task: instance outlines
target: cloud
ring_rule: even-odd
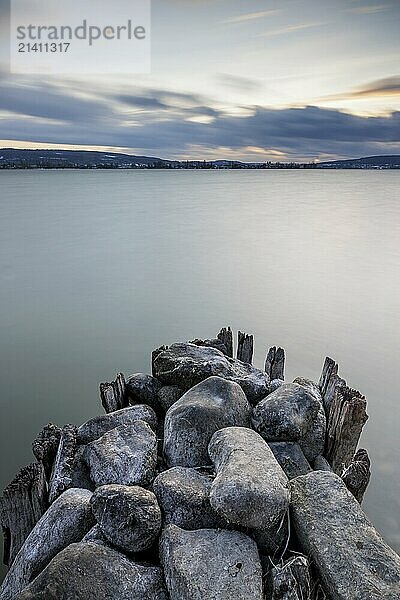
[[[327,24],[323,22],[310,22],[308,23],[304,23],[296,24],[272,30],[259,35],[263,37],[266,36],[268,37],[271,36],[278,36],[293,33],[307,29],[318,27]]]
[[[242,92],[255,91],[260,90],[264,87],[261,82],[253,79],[248,78],[225,73],[217,74],[217,80],[220,85]]]
[[[367,15],[372,14],[376,14],[380,12],[384,11],[391,7],[391,5],[387,4],[382,4],[380,5],[368,5],[350,8],[351,9],[346,9],[346,12],[356,14]]]
[[[275,15],[282,12],[280,9],[272,9],[268,10],[243,14],[231,17],[224,21],[226,23],[241,23],[255,20],[266,17]]]
[[[400,76],[394,76],[373,81],[357,89],[339,94],[327,97],[326,100],[331,100],[333,101],[345,99],[359,99],[377,97],[396,96],[400,95]]]
[[[26,97],[21,99],[21,90],[14,107],[14,114],[0,120],[0,139],[71,145],[127,148],[137,153],[166,157],[182,157],[195,147],[208,156],[217,154],[224,148],[238,155],[248,156],[248,149],[256,148],[258,153],[272,149],[291,158],[313,157],[327,154],[345,157],[400,152],[400,111],[384,117],[361,117],[334,110],[310,106],[302,108],[273,109],[257,106],[252,107],[247,116],[236,116],[228,115],[207,104],[177,108],[167,104],[178,99],[189,104],[196,100],[195,96],[160,90],[143,90],[136,95],[117,94],[108,101],[108,112],[105,112],[105,99],[101,95],[88,99],[72,96],[70,91],[60,87],[57,91],[44,88],[42,99],[33,110],[30,101],[32,89],[26,85],[25,90]],[[150,110],[130,116],[118,110],[118,105],[113,102],[122,97],[135,105],[163,105],[162,120],[158,110]],[[195,114],[202,116],[212,115],[212,119],[192,119]],[[8,99],[7,110],[13,110]],[[10,90],[7,98],[13,97]]]

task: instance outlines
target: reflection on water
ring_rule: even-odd
[[[399,358],[399,312],[400,206],[398,199],[399,173],[346,171],[120,172],[4,172],[0,174],[1,398],[1,481],[2,487],[30,458],[30,442],[45,423],[80,422],[100,411],[96,385],[120,369],[126,373],[149,369],[150,350],[163,343],[213,335],[225,324],[256,335],[256,363],[261,366],[268,346],[278,344],[286,348],[288,358],[287,375],[318,378],[325,354],[334,357],[341,365],[341,375],[368,397],[370,417],[362,441],[371,453],[373,476],[365,502],[365,509],[392,546],[400,550],[400,469],[398,459],[399,407],[397,373]]]

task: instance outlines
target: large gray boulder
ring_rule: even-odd
[[[193,387],[187,392],[167,411],[164,429],[164,454],[168,467],[176,466],[199,467],[209,464],[209,460],[207,448],[212,435],[220,429],[229,426],[237,425],[246,427],[250,425],[251,408],[241,387],[235,382],[226,380],[220,377],[210,377]]]
[[[306,473],[313,471],[309,463],[306,459],[299,445],[295,442],[269,442],[269,445],[276,459],[289,479],[292,479],[298,476],[308,474]]]
[[[91,491],[78,489],[69,489],[59,496],[37,523],[23,544],[4,580],[0,593],[0,600],[10,600],[23,589],[43,570],[53,557],[70,544],[81,540],[95,523],[90,506]]]
[[[14,600],[161,600],[169,600],[165,589],[161,567],[147,566],[133,562],[115,550],[93,542],[83,542],[70,545],[56,556],[42,573],[20,594],[16,596]]]
[[[179,400],[179,399],[183,394],[182,390],[176,386],[164,386],[159,389],[157,396],[158,402],[160,408],[165,414],[172,405]]]
[[[234,531],[206,529],[202,529],[195,531],[185,531],[174,525],[169,525],[163,532],[160,542],[160,556],[170,600],[263,600],[262,583],[262,571],[257,547],[254,541],[244,534]]]
[[[185,391],[211,376],[218,376],[238,383],[242,388],[250,402],[254,403],[262,399],[269,392],[269,378],[267,374],[251,365],[226,356],[220,351],[212,347],[199,346],[189,343],[178,343],[154,352],[153,370],[156,377],[165,385],[176,385]]]
[[[326,422],[325,415],[321,402],[313,391],[298,383],[288,383],[281,386],[262,400],[253,410],[253,426],[267,442],[287,441],[296,442],[300,445],[307,460],[313,461],[317,455],[322,453],[325,441]]]
[[[299,543],[314,565],[330,600],[398,600],[400,596],[400,558],[384,541],[367,518],[357,501],[348,490],[340,477],[328,471],[316,471],[290,481],[291,493],[291,511],[292,519]]]
[[[157,411],[158,409],[158,405],[157,394],[161,387],[160,382],[154,377],[148,374],[141,373],[137,373],[132,375],[127,379],[126,384],[125,392],[130,404],[147,404]]]
[[[224,522],[211,507],[209,497],[213,477],[206,473],[202,473],[192,468],[180,467],[175,467],[159,474],[154,481],[153,489],[162,510],[164,524],[174,524],[186,530],[192,530],[223,527]]]
[[[240,427],[229,427],[216,432],[209,443],[209,453],[215,467],[217,475],[211,486],[210,497],[210,502],[215,511],[229,522],[241,526],[259,530],[269,530],[272,534],[277,531],[284,518],[289,506],[289,500],[288,479],[265,441],[253,430]]]
[[[146,422],[138,420],[128,424],[119,426],[106,433],[100,438],[92,442],[85,447],[83,457],[89,467],[91,480],[98,486],[116,483],[124,485],[140,485],[145,486],[151,483],[155,476],[157,457],[157,437]]]
[[[145,422],[155,431],[157,427],[157,418],[153,409],[147,405],[142,404],[125,408],[103,415],[93,418],[81,425],[78,429],[77,439],[79,444],[87,444],[103,436],[106,432],[111,430],[118,426],[122,425],[129,424],[136,420],[141,420]]]
[[[150,548],[158,536],[160,531],[162,522],[160,509],[156,497],[153,493],[138,486],[126,486],[113,484],[100,487],[95,491],[91,499],[91,506],[102,533],[106,539],[112,546],[125,552],[141,552]]]

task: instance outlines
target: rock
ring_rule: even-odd
[[[370,480],[371,474],[370,468],[371,464],[368,452],[364,449],[359,449],[355,455],[352,461],[342,474],[341,477],[349,490],[357,500],[361,504]]]
[[[98,524],[97,524],[89,530],[89,532],[83,537],[82,542],[91,542],[110,547],[110,545],[104,536]]]
[[[207,450],[210,439],[217,430],[232,425],[250,426],[251,408],[241,388],[237,383],[218,377],[210,377],[197,385],[184,394],[168,411],[165,418],[164,437],[164,455],[168,466],[177,466],[200,467],[210,463]]]
[[[171,600],[262,600],[262,573],[260,560],[255,542],[245,535],[235,531],[204,529],[193,531],[185,531],[174,525],[169,525],[163,532],[160,542],[160,557],[167,587]]]
[[[280,379],[274,379],[270,382],[269,389],[269,393],[271,393],[278,389],[280,387],[285,384],[284,380]]]
[[[153,490],[157,498],[162,511],[164,524],[174,524],[186,530],[192,530],[223,527],[224,521],[215,513],[210,504],[209,495],[213,478],[208,474],[199,472],[195,469],[182,467],[175,467],[159,474],[154,481]]]
[[[70,487],[75,488],[87,489],[94,492],[94,485],[90,478],[90,474],[89,469],[83,457],[85,449],[85,445],[78,446],[78,447],[74,457],[72,466]]]
[[[287,560],[281,565],[277,567],[273,567],[268,574],[266,587],[268,591],[268,597],[272,600],[311,600],[311,582],[309,562],[305,556],[297,555]]]
[[[13,564],[7,574],[0,592],[0,600],[10,600],[36,577],[46,566],[55,555],[70,544],[81,540],[95,523],[89,503],[91,494],[88,490],[70,489],[60,495],[41,518],[28,536],[16,557]]]
[[[61,436],[49,483],[49,502],[52,503],[62,492],[71,487],[72,475],[72,471],[75,455],[77,448],[77,428],[73,425],[67,425],[61,429]]]
[[[262,553],[269,556],[275,562],[280,562],[282,556],[286,547],[290,536],[288,527],[289,515],[287,512],[283,517],[278,527],[274,524],[271,526],[263,529],[247,530],[249,535],[255,540],[260,551]]]
[[[138,404],[147,404],[157,411],[158,407],[157,400],[157,395],[161,385],[157,379],[149,374],[137,373],[129,377],[126,383],[126,394],[131,405]]]
[[[269,447],[261,437],[254,430],[238,427],[229,427],[216,432],[209,443],[209,453],[215,467],[217,475],[211,486],[210,497],[210,504],[219,515],[223,517],[229,522],[245,527],[276,532],[288,509],[289,501],[288,480]]]
[[[218,338],[213,338],[215,339],[208,339],[204,340],[198,339],[193,340],[189,343],[199,346],[209,347],[217,349],[225,355],[229,355],[228,352],[227,348],[225,344],[222,340]]]
[[[138,420],[128,424],[119,426],[106,433],[100,438],[87,445],[83,455],[85,461],[89,467],[91,480],[95,483],[96,487],[107,484],[118,483],[124,485],[149,485],[154,478],[157,460],[157,437],[146,422]]]
[[[300,475],[304,475],[313,470],[305,457],[299,445],[295,442],[270,442],[269,445],[276,459],[289,479],[292,479]]]
[[[286,441],[298,442],[307,460],[311,461],[323,451],[325,439],[326,421],[322,405],[314,393],[298,383],[289,383],[281,386],[261,401],[253,410],[253,426],[267,442]]]
[[[292,519],[300,546],[314,564],[317,572],[330,599],[337,600],[396,600],[400,597],[400,558],[385,542],[366,517],[357,501],[347,489],[341,478],[329,471],[315,471],[291,481],[291,511]]]
[[[266,373],[250,365],[226,356],[215,348],[199,346],[188,343],[172,344],[169,348],[159,349],[153,353],[153,368],[155,376],[165,385],[175,385],[186,391],[211,376],[217,376],[238,383],[242,388],[250,402],[255,403],[263,398],[268,392],[269,378]]]
[[[150,548],[158,536],[161,528],[161,511],[156,497],[153,493],[138,486],[107,485],[97,488],[91,499],[92,509],[104,537],[116,548],[125,552],[141,552]]]
[[[332,471],[332,469],[330,465],[324,456],[320,455],[318,455],[315,459],[313,465],[314,470],[319,471],[317,470],[326,471]]]
[[[136,420],[141,420],[145,422],[155,431],[157,427],[157,418],[155,412],[149,405],[142,404],[137,405],[125,408],[100,416],[91,419],[78,428],[77,440],[79,444],[87,444],[103,436],[106,432],[111,430],[118,426],[131,423]]]
[[[115,550],[92,542],[83,542],[76,544],[72,544],[57,555],[40,575],[21,593],[13,600],[96,600],[100,599],[109,600],[168,600],[163,580],[162,569],[157,566],[147,566],[133,562]]]
[[[162,386],[158,392],[158,402],[164,413],[166,413],[171,406],[176,402],[177,402],[184,392],[176,386]]]

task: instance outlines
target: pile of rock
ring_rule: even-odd
[[[327,358],[319,384],[303,378],[284,383],[284,351],[277,347],[269,350],[264,371],[252,366],[253,338],[239,333],[238,358],[234,358],[231,329],[223,329],[215,340],[200,340],[159,348],[152,354],[153,375],[136,374],[127,379],[120,373],[115,381],[99,386],[106,414],[92,419],[79,427],[46,425],[32,446],[37,462],[24,469],[4,492],[0,505],[5,541],[4,562],[10,567],[0,592],[0,600],[87,600],[100,598],[120,600],[263,600],[303,600],[315,598],[350,600],[398,599],[400,595],[400,560],[377,533],[361,509],[360,503],[369,479],[369,460],[366,451],[355,453],[365,416],[365,399],[338,376],[336,363]]]

